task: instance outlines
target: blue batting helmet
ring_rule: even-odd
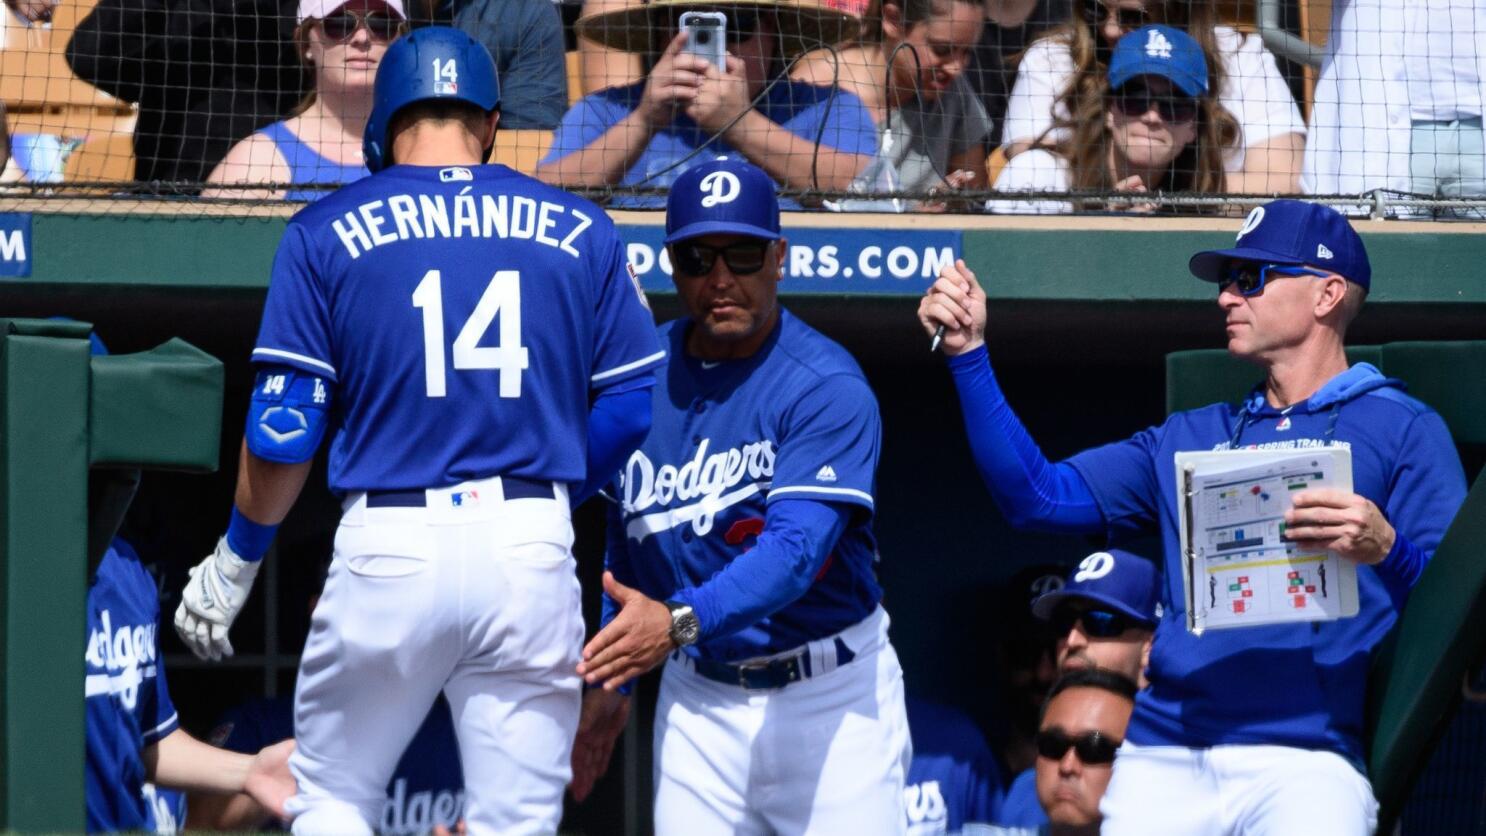
[[[370,171],[377,172],[387,167],[391,140],[389,130],[393,119],[399,110],[413,103],[430,100],[453,100],[467,102],[487,112],[495,110],[500,102],[499,84],[495,64],[486,48],[459,29],[435,26],[419,29],[394,41],[381,59],[375,80],[373,109],[365,128],[363,148],[366,165]]]

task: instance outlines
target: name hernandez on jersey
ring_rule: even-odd
[[[582,255],[573,244],[594,220],[580,209],[521,195],[469,194],[468,188],[454,196],[400,193],[362,203],[331,222],[331,226],[350,258],[355,259],[376,247],[412,239],[455,238],[490,238],[530,240],[560,250],[575,259]],[[560,239],[552,233],[563,226]],[[564,215],[571,215],[575,222],[567,222]]]
[[[839,631],[870,615],[882,595],[873,575],[876,542],[870,529],[881,428],[875,398],[855,362],[844,350],[784,310],[779,323],[759,351],[748,359],[712,364],[684,355],[688,320],[677,320],[660,327],[662,342],[672,357],[669,372],[659,376],[654,398],[654,423],[645,443],[632,455],[617,478],[618,513],[610,543],[612,563],[626,565],[637,587],[653,598],[667,599],[683,588],[702,587],[752,546],[764,528],[770,502],[784,497],[846,504],[856,509],[826,563],[802,596],[755,624],[685,649],[698,656],[733,661],[783,651]]]

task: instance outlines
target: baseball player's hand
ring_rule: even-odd
[[[244,561],[232,551],[224,537],[220,538],[214,552],[190,571],[190,578],[182,593],[182,600],[175,613],[174,624],[184,643],[200,658],[216,661],[234,654],[227,634],[249,594],[261,563]]]
[[[983,345],[986,322],[986,297],[974,274],[961,258],[953,264],[945,267],[936,281],[922,299],[918,311],[918,317],[927,334],[932,336],[941,324],[945,329],[942,347],[947,356],[955,356]]]
[[[686,106],[696,98],[709,64],[705,58],[683,51],[688,35],[679,32],[659,58],[649,74],[637,109],[649,125],[657,130],[668,126],[674,118],[677,108]]]
[[[288,765],[289,758],[295,747],[295,742],[292,738],[262,749],[253,759],[243,785],[243,791],[280,820],[286,819],[285,802],[297,792],[297,785]]]
[[[1396,531],[1373,502],[1355,493],[1333,489],[1311,489],[1293,495],[1293,507],[1285,513],[1285,536],[1307,550],[1330,550],[1345,558],[1367,565],[1377,564],[1387,557],[1396,539]]]
[[[605,572],[603,578],[604,591],[621,606],[619,614],[584,647],[577,672],[590,685],[602,684],[603,689],[612,690],[657,666],[676,647],[669,634],[672,622],[669,609],[665,605],[619,583],[610,572]]]
[[[570,787],[573,798],[580,803],[588,796],[597,780],[606,772],[616,741],[626,726],[630,711],[630,698],[613,690],[591,689],[584,696],[578,729],[571,757],[573,777]]]

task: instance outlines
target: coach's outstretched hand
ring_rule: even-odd
[[[579,725],[571,757],[573,775],[570,788],[574,800],[581,802],[589,795],[598,779],[606,772],[617,739],[627,725],[630,709],[630,698],[620,693],[601,689],[590,689],[584,695]]]
[[[986,324],[986,297],[974,274],[962,259],[957,259],[954,264],[944,267],[939,277],[922,299],[918,311],[918,317],[927,334],[932,336],[941,325],[945,328],[942,347],[946,355],[953,356],[972,350],[984,344],[984,335]]]
[[[232,550],[225,537],[219,539],[216,550],[190,571],[190,578],[182,593],[182,600],[174,616],[175,628],[185,643],[198,658],[216,661],[234,654],[227,634],[250,592],[261,562],[245,561]]]
[[[606,690],[612,690],[655,667],[676,647],[670,636],[672,617],[666,605],[618,582],[609,571],[603,575],[604,590],[621,608],[613,620],[584,647],[577,671],[589,685],[601,685]]]
[[[292,738],[262,749],[253,758],[243,785],[243,791],[266,810],[281,820],[288,819],[284,803],[297,792],[297,785],[288,765],[289,758],[295,747],[295,742]]]

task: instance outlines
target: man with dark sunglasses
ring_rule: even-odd
[[[1216,285],[1231,354],[1260,366],[1265,378],[1243,401],[1181,412],[1132,438],[1084,451],[1056,464],[1046,460],[1000,392],[984,350],[985,295],[963,263],[946,269],[920,305],[920,321],[931,335],[940,324],[982,478],[1009,519],[1019,526],[1080,534],[1160,533],[1166,578],[1180,577],[1174,456],[1177,451],[1348,446],[1352,452],[1354,491],[1302,490],[1293,494],[1285,535],[1306,550],[1329,551],[1358,564],[1359,614],[1344,620],[1189,633],[1181,584],[1164,583],[1146,690],[1141,691],[1103,808],[1105,834],[1371,833],[1378,809],[1363,769],[1364,702],[1371,654],[1386,635],[1465,497],[1461,462],[1442,418],[1368,363],[1348,364],[1343,342],[1370,289],[1372,273],[1361,239],[1339,212],[1323,206],[1279,199],[1252,210],[1231,248],[1198,253],[1188,263],[1191,273]]]
[[[1032,604],[1034,616],[1051,623],[1058,638],[1057,659],[1060,674],[1087,668],[1109,669],[1145,686],[1145,672],[1155,628],[1161,617],[1157,571],[1153,562],[1123,549],[1111,549],[1090,554],[1077,566],[1062,589],[1044,594]]]
[[[1054,684],[1045,704],[1037,737],[1036,788],[1039,801],[1047,815],[1049,836],[1094,836],[1099,833],[1102,817],[1098,807],[1110,780],[1117,750],[1124,738],[1134,704],[1136,689],[1134,681],[1111,671],[1093,668],[1067,673]]]
[[[630,709],[618,687],[666,660],[655,719],[656,833],[903,833],[903,797],[910,752],[901,668],[887,634],[888,621],[875,577],[874,482],[881,441],[877,401],[855,361],[843,349],[781,308],[776,295],[788,254],[773,183],[765,172],[745,162],[720,159],[689,169],[671,187],[665,235],[677,292],[688,316],[660,326],[669,361],[653,395],[653,431],[620,473],[609,518],[604,628],[585,646],[579,671],[589,684],[574,752],[574,796],[583,797],[603,770]]]

